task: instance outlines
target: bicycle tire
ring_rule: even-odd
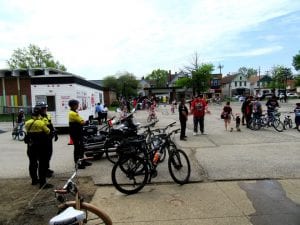
[[[19,141],[23,141],[25,137],[25,132],[23,131],[19,131],[18,135],[18,139]]]
[[[12,134],[13,141],[14,140],[16,140],[17,136],[17,132],[13,131]]]
[[[148,123],[152,121],[152,117],[150,116],[148,116],[147,121]]]
[[[149,169],[148,164],[143,158],[137,157],[127,157],[129,158],[124,158],[120,160],[115,164],[114,164],[111,175],[112,177],[112,182],[116,189],[122,193],[127,194],[127,195],[134,194],[141,190],[146,184],[148,180],[149,174]]]
[[[117,146],[121,145],[120,144],[120,141],[116,140],[114,140],[113,142],[112,140],[112,144],[111,142],[108,147],[105,148],[105,153],[106,157],[111,163],[115,164],[119,159],[119,154],[117,152]]]
[[[80,210],[84,211],[86,216],[86,221],[84,221],[84,224],[89,224],[90,221],[95,221],[97,222],[99,219],[99,222],[97,223],[93,223],[94,224],[100,224],[104,223],[106,225],[112,225],[112,221],[108,214],[103,211],[90,203],[82,202],[80,205],[81,209]],[[69,207],[73,207],[76,208],[76,202],[74,201],[68,201],[59,206],[59,208],[64,210],[65,209]],[[92,213],[90,220],[89,219],[89,214],[88,212]],[[102,223],[99,223],[100,222]]]
[[[272,123],[272,125],[275,129],[276,131],[281,132],[284,130],[284,124],[278,119],[274,119]]]
[[[168,166],[169,172],[173,180],[177,183],[182,185],[188,183],[191,171],[190,163],[187,155],[184,151],[180,149],[175,149],[177,150],[173,151],[169,157],[168,162]],[[174,173],[177,173],[178,172],[183,174],[183,175],[182,179],[180,176],[180,178]],[[182,170],[186,169],[185,170],[185,171]]]
[[[292,119],[289,119],[288,122],[288,128],[290,128],[290,130],[293,126],[293,124]]]
[[[249,122],[250,129],[255,130],[256,131],[261,129],[261,123],[260,119],[251,119]]]

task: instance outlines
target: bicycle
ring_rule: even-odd
[[[112,170],[112,182],[116,189],[125,194],[134,194],[141,190],[146,184],[151,182],[151,178],[157,177],[157,172],[156,168],[160,161],[159,158],[162,150],[167,145],[171,135],[178,133],[181,129],[176,129],[167,134],[161,134],[162,138],[164,138],[164,142],[153,148],[149,149],[143,136],[138,139],[132,140],[127,140],[127,142],[120,146],[120,157],[118,162],[114,166]],[[174,181],[179,184],[186,184],[189,180],[191,169],[188,157],[184,151],[175,147],[173,148],[168,148],[169,157],[168,160],[168,169],[171,176]],[[181,177],[177,176],[177,172],[184,175]]]
[[[286,114],[285,113],[283,122],[284,126],[284,129],[287,130],[288,128],[292,128],[293,126],[293,122],[290,115]]]
[[[63,188],[54,190],[57,199],[61,204],[58,206],[59,210],[59,214],[49,220],[49,225],[57,225],[78,224],[101,224],[112,225],[112,220],[105,212],[93,205],[85,202],[79,192],[78,188],[76,184],[73,180],[77,175],[78,165],[81,160],[87,160],[85,159],[81,159],[76,163],[75,167],[75,171],[65,184]],[[76,197],[74,201],[66,201],[65,195],[69,193]]]
[[[258,130],[262,128],[260,127],[268,127],[273,126],[276,131],[281,132],[284,130],[284,126],[283,122],[280,121],[280,113],[276,111],[272,111],[274,112],[270,112],[270,114],[263,114],[259,117],[253,117],[250,121],[249,123],[250,129],[254,130]]]
[[[19,141],[23,141],[25,136],[25,131],[23,130],[24,124],[25,123],[21,123],[17,125],[14,129],[12,133],[12,137],[15,141],[18,138]]]

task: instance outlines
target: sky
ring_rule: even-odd
[[[0,0],[0,70],[8,67],[6,61],[10,59],[14,50],[21,48],[26,48],[31,44],[37,45],[42,49],[48,49],[52,54],[55,60],[66,66],[68,72],[84,77],[89,80],[97,80],[102,79],[109,75],[121,74],[126,72],[134,74],[138,78],[149,75],[152,71],[158,69],[169,70],[173,73],[178,72],[193,62],[193,57],[197,54],[201,63],[212,63],[215,67],[215,73],[219,73],[218,64],[223,66],[221,73],[226,74],[237,72],[240,67],[259,69],[263,75],[274,66],[280,65],[290,68],[295,72],[292,63],[293,57],[300,52],[300,0],[125,0],[112,0],[108,1],[94,0],[81,1],[77,0]]]

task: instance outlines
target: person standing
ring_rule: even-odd
[[[85,123],[83,118],[78,114],[77,110],[79,106],[79,101],[74,99],[71,99],[68,104],[70,108],[69,115],[69,130],[70,136],[73,142],[74,148],[74,160],[75,164],[77,163],[79,159],[83,159],[84,157],[83,143],[82,136],[82,127]],[[91,163],[84,160],[82,160],[78,165],[78,169],[85,169],[85,166],[89,166],[92,164]]]
[[[233,131],[233,127],[231,127],[232,110],[232,109],[230,105],[230,102],[226,102],[226,104],[223,108],[223,116],[225,128],[226,132],[229,125],[230,129],[230,133],[231,132]]]
[[[245,123],[245,116],[246,118],[245,111],[246,106],[249,96],[247,96],[243,102],[241,107],[242,119],[242,124],[244,127]]]
[[[46,183],[46,175],[48,167],[48,162],[49,154],[45,148],[49,141],[50,129],[46,125],[40,118],[41,113],[41,109],[39,107],[35,107],[32,114],[32,118],[25,122],[25,129],[27,133],[29,141],[27,143],[27,153],[29,160],[29,172],[32,182],[30,184],[35,185],[39,184],[41,188],[45,189],[54,187],[52,186],[54,185]]]
[[[194,131],[193,134],[195,137],[198,133],[198,125],[199,123],[201,135],[202,134],[204,134],[204,122],[205,112],[209,113],[209,111],[207,109],[207,104],[205,100],[203,99],[203,95],[201,94],[199,94],[197,98],[192,102],[191,107],[191,111],[193,114]]]
[[[249,96],[249,98],[247,98],[245,105],[245,111],[246,127],[249,128],[250,128],[249,122],[250,123],[253,111],[253,106],[252,99],[253,101],[253,96]]]
[[[186,125],[188,118],[188,110],[185,104],[185,98],[181,98],[181,101],[178,107],[179,114],[179,118],[181,127],[180,140],[186,141],[186,137],[187,138],[185,131],[186,133]]]
[[[295,129],[296,129],[300,130],[300,126],[299,128],[300,124],[300,103],[296,103],[296,107],[294,108],[295,118]]]
[[[48,106],[46,103],[42,102],[39,103],[37,103],[36,107],[39,107],[41,110],[41,119],[46,125],[50,130],[50,137],[46,146],[48,154],[48,161],[47,172],[46,176],[51,178],[54,172],[54,171],[50,169],[50,162],[53,152],[53,143],[52,139],[54,138],[55,143],[58,139],[58,136],[56,131],[53,125],[51,120],[51,116],[47,111]]]
[[[101,115],[102,117],[101,112],[100,103],[97,103],[95,109],[95,113],[97,117],[98,122],[100,125],[101,119]]]

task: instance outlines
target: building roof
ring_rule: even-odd
[[[233,75],[228,75],[222,78],[221,83],[221,84],[225,84],[233,82],[231,81],[235,79],[235,77],[239,74],[235,74]]]
[[[260,79],[261,81],[261,77],[256,75],[251,75],[248,79],[250,83],[250,84],[254,84],[258,82]]]

